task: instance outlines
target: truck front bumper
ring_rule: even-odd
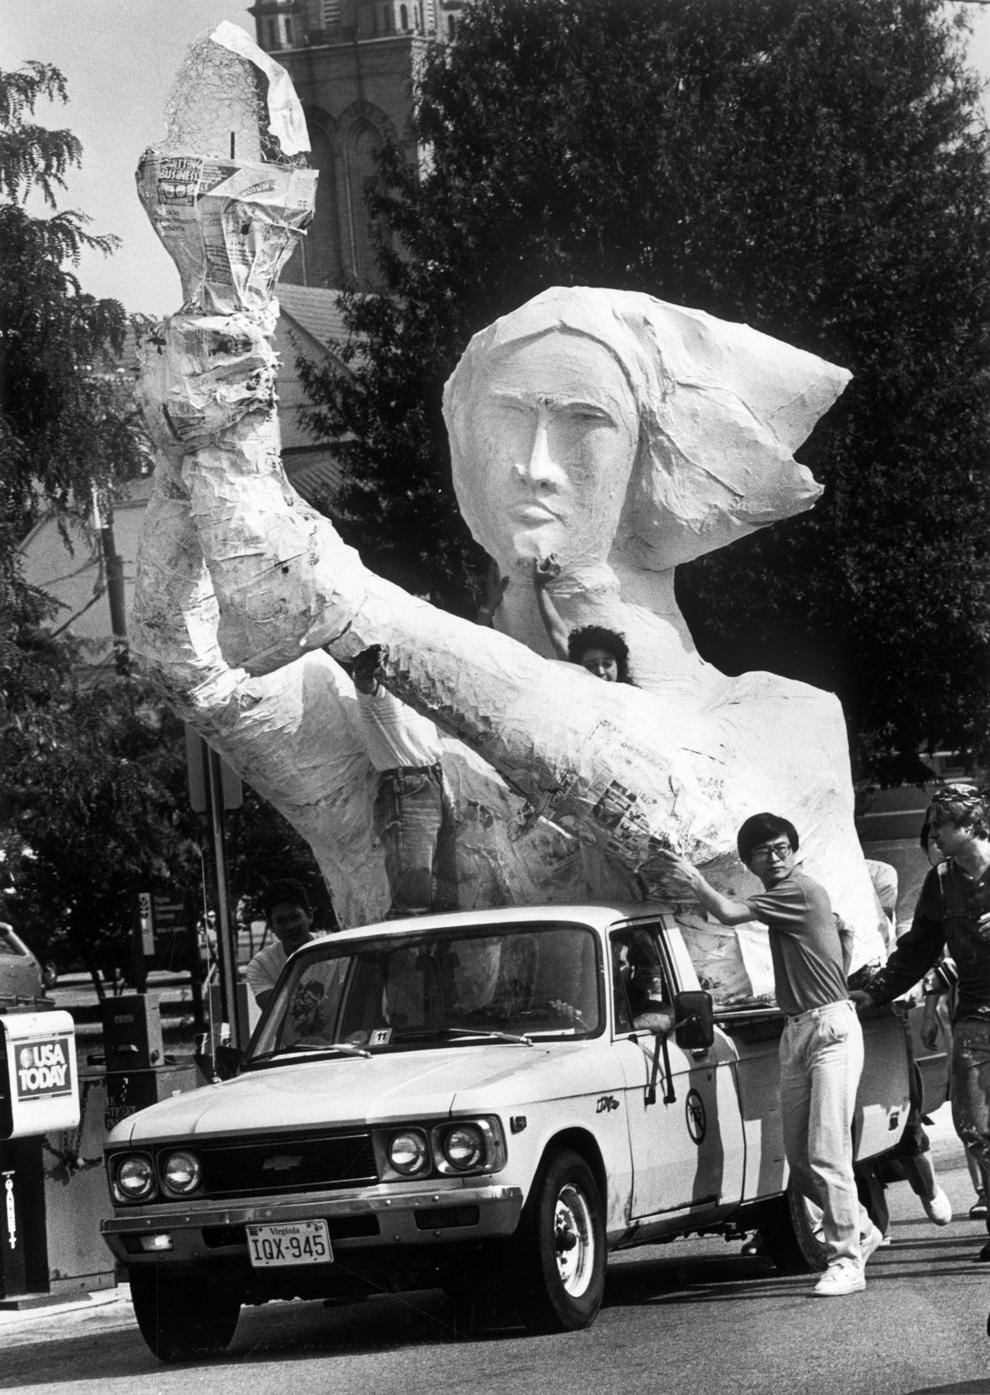
[[[317,1219],[326,1220],[334,1252],[345,1251],[356,1258],[359,1251],[406,1250],[440,1247],[506,1238],[516,1231],[524,1200],[519,1186],[490,1185],[386,1192],[384,1188],[371,1194],[294,1195],[246,1201],[235,1205],[197,1204],[135,1207],[133,1211],[121,1208],[101,1225],[103,1237],[116,1258],[127,1267],[145,1265],[185,1267],[224,1260],[248,1259],[245,1226]]]

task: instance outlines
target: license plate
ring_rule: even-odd
[[[246,1227],[250,1264],[257,1268],[325,1264],[334,1259],[326,1220],[321,1219],[271,1224],[251,1224]]]

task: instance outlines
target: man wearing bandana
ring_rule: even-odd
[[[926,833],[945,859],[928,873],[920,894],[911,929],[899,942],[885,965],[871,979],[866,987],[850,993],[859,1008],[887,1003],[917,983],[946,951],[957,964],[958,991],[954,1015],[950,1072],[953,1119],[957,1133],[982,1169],[985,1182],[990,1179],[990,818],[986,795],[970,785],[949,785],[935,792],[926,816]],[[990,1240],[980,1252],[979,1259],[990,1262]]]

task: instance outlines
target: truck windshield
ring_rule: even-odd
[[[344,1056],[359,1048],[368,1051],[415,1049],[427,1046],[554,1036],[589,1036],[598,1032],[601,1020],[599,951],[595,934],[587,927],[546,923],[537,926],[484,928],[414,934],[372,936],[345,945],[331,938],[315,943],[292,960],[256,1032],[246,1065],[281,1055],[296,1056],[309,1045],[321,1053],[336,1043]]]

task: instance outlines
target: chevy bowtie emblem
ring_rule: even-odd
[[[294,1170],[302,1163],[301,1155],[277,1155],[266,1159],[262,1164],[261,1171],[270,1170],[278,1172],[286,1172]]]

